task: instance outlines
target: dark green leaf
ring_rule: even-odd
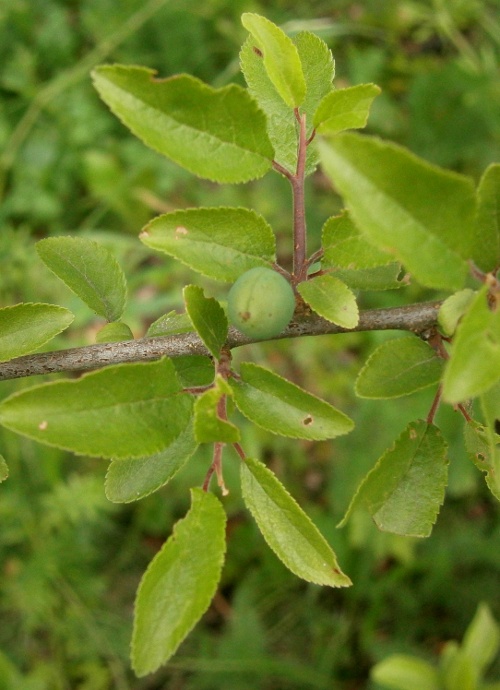
[[[94,84],[101,97],[126,126],[148,146],[166,156],[196,175],[219,183],[238,183],[261,177],[270,169],[274,153],[266,132],[265,117],[245,89],[233,84],[217,90],[189,75],[180,75],[165,79],[156,79],[154,70],[132,66],[115,65],[98,67],[93,72]]]
[[[188,387],[208,385],[212,383],[214,379],[214,362],[208,356],[196,355],[183,355],[172,359],[178,377],[183,387]]]
[[[500,261],[500,163],[489,165],[481,179],[477,192],[478,204],[473,258],[478,267],[485,271],[491,271],[499,267]]]
[[[198,445],[194,437],[191,420],[185,430],[164,450],[151,456],[139,458],[114,460],[110,463],[106,476],[105,490],[107,498],[112,502],[121,503],[126,503],[138,500],[152,493],[166,484],[184,465],[197,449]]]
[[[83,301],[95,312],[109,321],[116,321],[121,317],[125,305],[127,291],[125,275],[114,257],[108,249],[94,241],[82,238],[68,237],[51,237],[38,242],[36,246],[39,256],[53,273],[57,276]]]
[[[9,429],[45,444],[69,450],[79,454],[92,455],[109,458],[130,458],[153,454],[166,449],[185,427],[192,412],[192,397],[181,393],[181,388],[171,361],[164,359],[156,362],[115,365],[87,374],[76,380],[51,382],[18,392],[3,400],[0,406],[0,423]]]
[[[430,346],[415,336],[406,336],[385,342],[378,347],[369,358],[358,376],[356,383],[356,392],[359,397],[379,399],[394,398],[407,395],[437,383],[441,378],[444,362]]]
[[[422,421],[410,423],[394,444],[392,448],[386,451],[362,482],[353,498],[346,514],[339,526],[343,526],[357,507],[364,507],[373,518],[380,530],[405,536],[424,537],[429,536],[443,500],[447,479],[446,443],[437,427]]]
[[[132,664],[137,675],[141,677],[155,671],[173,655],[178,647],[207,609],[216,590],[220,577],[225,551],[225,531],[226,517],[222,506],[216,497],[199,489],[192,489],[192,506],[185,518],[176,524],[172,535],[153,559],[143,577],[137,593],[132,644]]]
[[[335,587],[349,586],[352,582],[339,568],[334,552],[315,526],[271,471],[258,461],[253,459],[246,459],[241,466],[242,493],[246,505],[256,521],[267,543],[289,570],[299,577],[313,583]]]

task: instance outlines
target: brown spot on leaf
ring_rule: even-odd
[[[240,312],[239,315],[241,317],[242,321],[249,321],[247,320],[251,317],[251,313],[248,311],[243,311],[245,312]]]
[[[309,415],[303,419],[303,424],[306,426],[311,425],[313,422],[313,417]]]
[[[252,49],[255,54],[260,57],[263,58],[263,53],[257,46],[253,46]]]

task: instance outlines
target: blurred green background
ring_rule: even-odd
[[[199,452],[183,473],[164,489],[137,504],[114,506],[104,496],[105,463],[91,458],[76,458],[0,431],[0,450],[10,466],[11,476],[0,488],[0,690],[272,690],[277,689],[376,690],[368,672],[376,662],[397,650],[434,660],[448,638],[461,638],[480,601],[486,601],[499,620],[500,525],[498,508],[463,449],[460,418],[450,409],[437,415],[450,445],[451,477],[447,498],[431,538],[421,541],[384,535],[359,515],[343,530],[335,529],[361,477],[410,420],[427,414],[434,393],[427,391],[392,403],[355,400],[352,380],[367,356],[388,334],[371,333],[314,338],[255,346],[234,354],[266,364],[353,415],[357,426],[353,434],[331,443],[288,442],[244,425],[244,449],[271,465],[332,544],[355,586],[343,592],[309,585],[289,574],[267,547],[243,509],[236,480],[237,458],[227,456],[229,547],[222,587],[208,613],[166,669],[138,682],[129,671],[128,653],[134,594],[144,568],[188,507],[188,487],[201,484],[209,461],[208,451]],[[92,89],[88,71],[100,62],[143,63],[165,76],[186,71],[216,86],[239,80],[238,51],[246,35],[238,19],[244,10],[262,13],[291,33],[305,29],[317,32],[333,50],[339,87],[373,80],[384,89],[373,108],[369,131],[401,143],[427,159],[478,178],[486,165],[500,158],[500,4],[498,0],[300,0],[296,2],[243,0],[5,0],[0,5],[0,307],[23,301],[49,301],[67,306],[78,316],[72,329],[57,341],[57,348],[89,344],[102,324],[37,260],[33,242],[46,236],[72,233],[96,238],[113,250],[130,279],[130,298],[125,318],[139,338],[153,319],[181,305],[181,287],[196,280],[223,298],[226,288],[204,282],[170,259],[151,255],[136,238],[144,222],[160,212],[195,205],[247,205],[264,214],[278,232],[282,261],[289,262],[290,198],[286,182],[274,174],[247,186],[220,187],[194,178],[143,146],[110,114]],[[342,205],[319,173],[308,181],[310,248],[317,249],[321,224]],[[403,291],[363,295],[362,306],[386,306],[434,296],[411,285]],[[2,396],[34,382],[2,382]],[[498,661],[491,677],[500,677]]]

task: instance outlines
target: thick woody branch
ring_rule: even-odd
[[[35,354],[16,358],[0,364],[0,380],[4,380],[60,372],[79,372],[91,370],[114,364],[132,362],[156,360],[163,356],[176,357],[184,355],[209,355],[208,351],[195,333],[188,333],[179,335],[141,339],[114,343],[92,345],[59,351]],[[419,303],[401,307],[361,311],[359,325],[351,331],[335,325],[313,314],[295,319],[277,339],[334,334],[356,331],[389,330],[405,330],[420,334],[436,325],[438,312],[441,302]],[[230,327],[227,345],[231,349],[255,342]]]

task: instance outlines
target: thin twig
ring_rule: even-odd
[[[196,333],[190,332],[178,335],[92,345],[58,351],[27,355],[0,363],[0,381],[61,372],[82,372],[122,363],[158,360],[163,356],[176,357],[188,355],[202,355],[206,356],[210,354]],[[420,334],[436,325],[439,308],[442,302],[435,301],[399,307],[361,311],[358,325],[353,329],[345,329],[325,320],[314,314],[304,315],[291,322],[287,328],[273,340],[310,336],[327,335],[358,331],[391,330],[404,330]],[[231,349],[256,342],[230,327],[226,346]]]
[[[307,146],[306,145],[306,115],[303,114],[299,117],[297,112],[297,116],[299,123],[299,130],[296,173],[291,180],[293,195],[293,276],[294,284],[297,284],[306,278],[307,270],[306,255],[307,257],[307,233],[305,209],[305,177]]]
[[[429,425],[434,423],[435,416],[439,408],[441,400],[442,394],[442,385],[439,385],[438,387],[426,420]]]

